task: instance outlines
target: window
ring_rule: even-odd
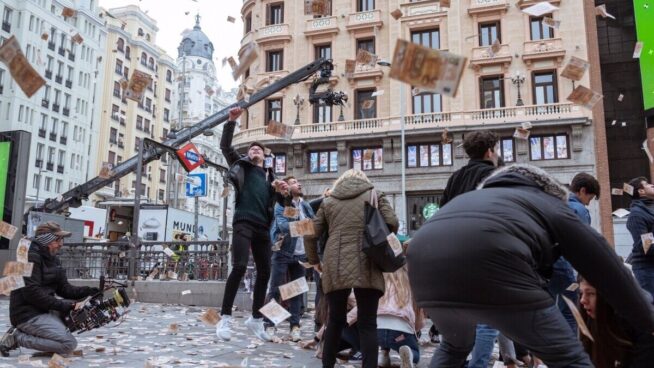
[[[357,39],[356,44],[357,49],[356,51],[357,53],[359,49],[361,49],[365,50],[373,54],[375,53],[375,39],[373,38],[368,38],[364,39]]]
[[[165,101],[170,102],[171,100],[171,90],[169,89],[165,89]]]
[[[286,175],[286,154],[282,153],[276,153],[275,152],[273,161],[274,169],[274,173],[277,175]]]
[[[115,71],[116,74],[122,75],[123,69],[123,64],[121,60],[116,60]]]
[[[117,50],[123,52],[124,50],[124,40],[122,38],[118,38],[117,43]]]
[[[117,121],[119,117],[118,118],[119,110],[119,106],[114,104],[112,106],[112,112],[111,117],[112,119]]]
[[[135,151],[138,152],[139,150],[141,139],[138,137],[136,137],[135,140]]]
[[[163,118],[164,122],[169,122],[169,116],[170,112],[169,109],[164,108],[163,113]]]
[[[45,177],[44,188],[45,191],[49,191],[51,190],[52,178],[50,177]]]
[[[284,3],[275,3],[273,4],[269,4],[267,8],[267,20],[266,25],[283,24]]]
[[[313,122],[316,123],[327,123],[332,122],[332,106],[328,105],[321,99],[318,103],[313,104],[314,115]]]
[[[351,158],[352,162],[352,168],[361,170],[365,171],[372,170],[379,170],[383,169],[383,150],[380,146],[376,148],[369,148],[353,149]]]
[[[247,14],[244,19],[244,32],[246,33],[251,32],[252,28],[252,14],[251,12]]]
[[[494,21],[496,22],[482,23],[479,24],[479,46],[490,46],[494,43],[497,38],[501,43],[500,29],[500,25],[499,21]]]
[[[13,11],[12,9],[6,6],[4,7],[3,18],[3,28],[6,32],[10,32],[10,30],[4,28],[12,26],[11,25],[11,23]],[[7,26],[4,25],[6,24]]]
[[[529,141],[530,143],[530,159],[535,161],[542,160],[565,159],[569,159],[568,138],[567,134],[558,134],[554,135],[530,137]]]
[[[129,60],[131,59],[130,52],[131,50],[129,46],[126,46],[125,51],[125,57],[128,61]]]
[[[357,0],[357,12],[361,12],[370,11],[375,9],[375,1],[373,0]]]
[[[543,17],[531,17],[530,20],[530,28],[531,40],[538,40],[549,39],[554,37],[553,32],[553,28],[549,27],[543,21]],[[547,16],[551,18],[551,15]]]
[[[335,150],[331,151],[317,151],[309,152],[309,167],[310,173],[317,173],[338,172],[338,151]]]
[[[116,81],[114,82],[113,95],[116,97],[120,97],[120,83]]]
[[[38,174],[34,174],[33,179],[33,189],[37,189],[38,190],[40,186],[40,175]]]
[[[147,54],[144,52],[142,52],[140,60],[140,62],[143,66],[147,66]]]
[[[55,183],[55,193],[61,193],[62,189],[62,187],[63,181],[61,179],[57,179]]]
[[[446,144],[415,144],[407,146],[407,167],[411,168],[420,167],[428,167],[447,166],[452,165],[452,146],[451,142]]]
[[[165,193],[163,189],[159,189],[158,192],[158,200],[160,201],[164,201],[164,199]]]
[[[437,28],[435,29],[424,30],[411,32],[411,41],[414,43],[420,44],[426,47],[434,49],[440,49],[439,29]]]
[[[137,116],[136,125],[136,129],[139,130],[143,130],[143,117],[141,116]]]
[[[332,57],[331,42],[330,44],[320,45],[316,45],[315,48],[315,58],[316,60],[322,58],[328,59],[332,59]]]
[[[413,96],[412,107],[413,105],[413,113],[416,114],[431,113],[442,112],[442,99],[440,94],[428,92],[420,92],[422,93]]]
[[[504,101],[504,89],[502,76],[489,76],[480,78],[480,100],[482,109],[493,108],[500,108],[505,106]]]
[[[109,138],[110,143],[115,144],[117,143],[117,129],[115,128],[110,128],[110,140]]]
[[[514,147],[515,147],[513,138],[502,138],[500,141],[500,155],[503,159],[505,163],[511,162],[515,162],[515,152]]]
[[[139,28],[137,33],[139,37],[140,36],[144,36],[144,32],[142,28]]]
[[[166,73],[166,81],[168,82],[172,82],[172,72],[169,70],[167,70]]]
[[[373,89],[367,89],[365,90],[357,90],[355,97],[355,114],[354,118],[357,119],[376,118],[376,98],[371,95],[376,91]],[[372,103],[368,102],[372,100]]]
[[[283,69],[283,50],[278,50],[274,51],[268,51],[267,53],[266,72],[271,72],[278,71]]]
[[[558,99],[556,76],[555,72],[549,71],[545,72],[535,72],[532,74],[532,78],[534,105],[539,105],[557,103]]]
[[[151,56],[148,61],[148,68],[152,69],[153,71],[154,67],[154,60]]]
[[[266,101],[266,120],[263,124],[268,125],[268,122],[272,120],[281,123],[282,121],[282,99],[270,99]]]
[[[123,69],[123,76],[128,79],[129,77],[129,69],[126,65]]]

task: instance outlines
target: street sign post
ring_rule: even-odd
[[[186,182],[186,197],[202,197],[207,196],[207,173],[193,173],[187,175],[188,180]]]

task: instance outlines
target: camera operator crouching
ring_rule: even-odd
[[[62,319],[73,309],[75,304],[74,300],[100,293],[100,289],[91,287],[77,287],[69,284],[65,272],[57,255],[63,244],[63,239],[72,233],[63,230],[56,222],[51,221],[38,226],[29,250],[28,261],[33,263],[32,276],[24,278],[25,287],[12,291],[10,298],[10,319],[12,327],[0,338],[0,352],[4,357],[8,356],[10,351],[19,347],[24,347],[44,352],[49,352],[61,354],[71,354],[77,346],[77,341],[67,328]]]

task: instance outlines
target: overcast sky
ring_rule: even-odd
[[[129,5],[137,5],[152,18],[156,20],[159,28],[156,39],[156,43],[165,50],[174,59],[178,57],[177,48],[181,40],[181,33],[186,29],[192,29],[195,23],[195,14],[199,12],[201,17],[200,24],[204,33],[208,36],[214,46],[214,62],[217,68],[219,81],[223,88],[229,89],[238,86],[233,79],[228,65],[223,69],[221,61],[225,56],[232,56],[236,58],[242,36],[242,22],[240,16],[240,9],[243,4],[242,0],[142,0],[100,0],[100,6],[107,9]],[[227,22],[228,15],[237,19],[235,24]]]

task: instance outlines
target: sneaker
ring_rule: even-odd
[[[230,325],[232,322],[232,317],[229,315],[223,315],[221,319],[216,326],[216,334],[218,338],[224,341],[228,341],[231,339],[232,331]]]
[[[351,351],[348,360],[348,362],[360,362],[363,360],[363,356],[361,352],[359,351],[353,352],[355,351]]]
[[[388,350],[380,350],[378,354],[378,366],[384,368],[390,368],[391,366],[391,362],[390,355]]]
[[[0,339],[0,352],[4,358],[9,356],[9,351],[16,349],[18,347],[17,342],[14,335],[16,328],[10,327],[4,335]]]
[[[264,341],[272,341],[271,337],[265,330],[263,318],[255,318],[251,317],[246,320],[245,324],[251,331],[255,336]]]
[[[399,351],[401,362],[400,367],[403,368],[414,368],[413,358],[413,354],[411,349],[406,345],[399,347]]]
[[[297,342],[301,340],[300,328],[298,326],[294,326],[291,331],[291,339],[293,342]]]

